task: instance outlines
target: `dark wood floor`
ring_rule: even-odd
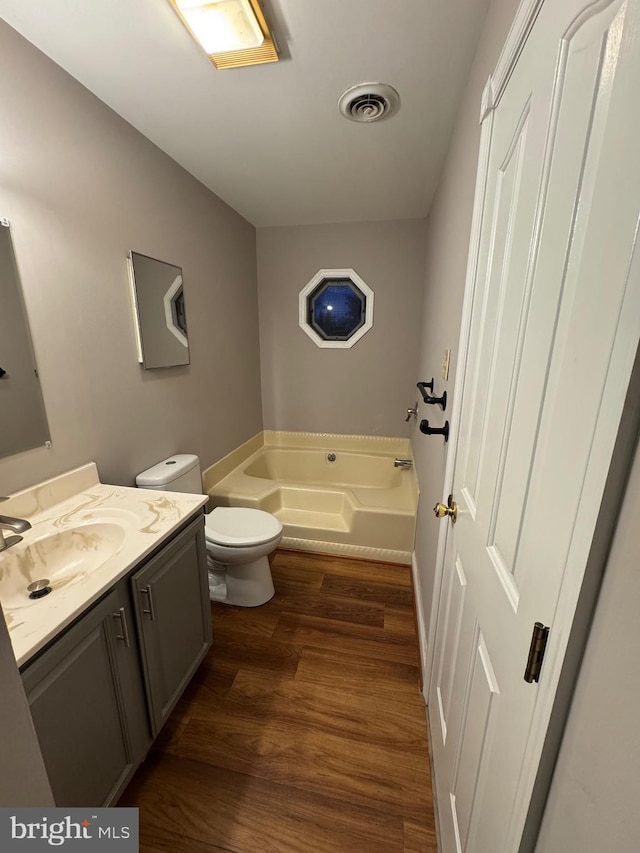
[[[212,604],[214,646],[119,804],[140,808],[141,851],[274,853],[436,853],[424,704],[418,689],[417,651],[409,568],[280,550],[271,564],[277,596],[265,606],[251,610]]]

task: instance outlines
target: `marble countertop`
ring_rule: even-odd
[[[18,666],[24,665],[31,657],[154,550],[207,502],[207,496],[108,485],[100,483],[96,466],[91,463],[14,495],[0,505],[0,514],[27,519],[33,527],[23,534],[23,542],[16,546],[0,553],[0,581],[4,572],[22,572],[24,560],[17,550],[65,530],[78,529],[100,522],[122,528],[125,534],[114,552],[96,568],[89,572],[70,574],[62,585],[43,598],[14,607],[2,605]],[[4,603],[0,585],[0,604]]]

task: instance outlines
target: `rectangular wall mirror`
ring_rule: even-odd
[[[9,222],[3,219],[0,223],[0,458],[45,445],[50,439],[45,410],[16,262]]]
[[[138,359],[148,369],[190,364],[182,272],[182,268],[132,251],[129,260],[129,269],[135,322],[137,331]]]

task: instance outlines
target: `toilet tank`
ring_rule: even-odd
[[[191,454],[177,454],[162,461],[140,473],[136,478],[136,485],[141,488],[153,489],[196,494],[202,494],[202,476],[198,456]]]

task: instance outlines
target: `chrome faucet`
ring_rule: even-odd
[[[1,552],[21,541],[22,537],[18,535],[14,536],[5,537],[3,530],[10,530],[17,534],[23,533],[32,527],[30,522],[25,519],[16,518],[9,516],[0,515],[0,552]],[[0,502],[8,499],[6,498],[0,498]]]
[[[413,459],[408,459],[394,458],[394,467],[398,468],[409,469],[413,467]]]

